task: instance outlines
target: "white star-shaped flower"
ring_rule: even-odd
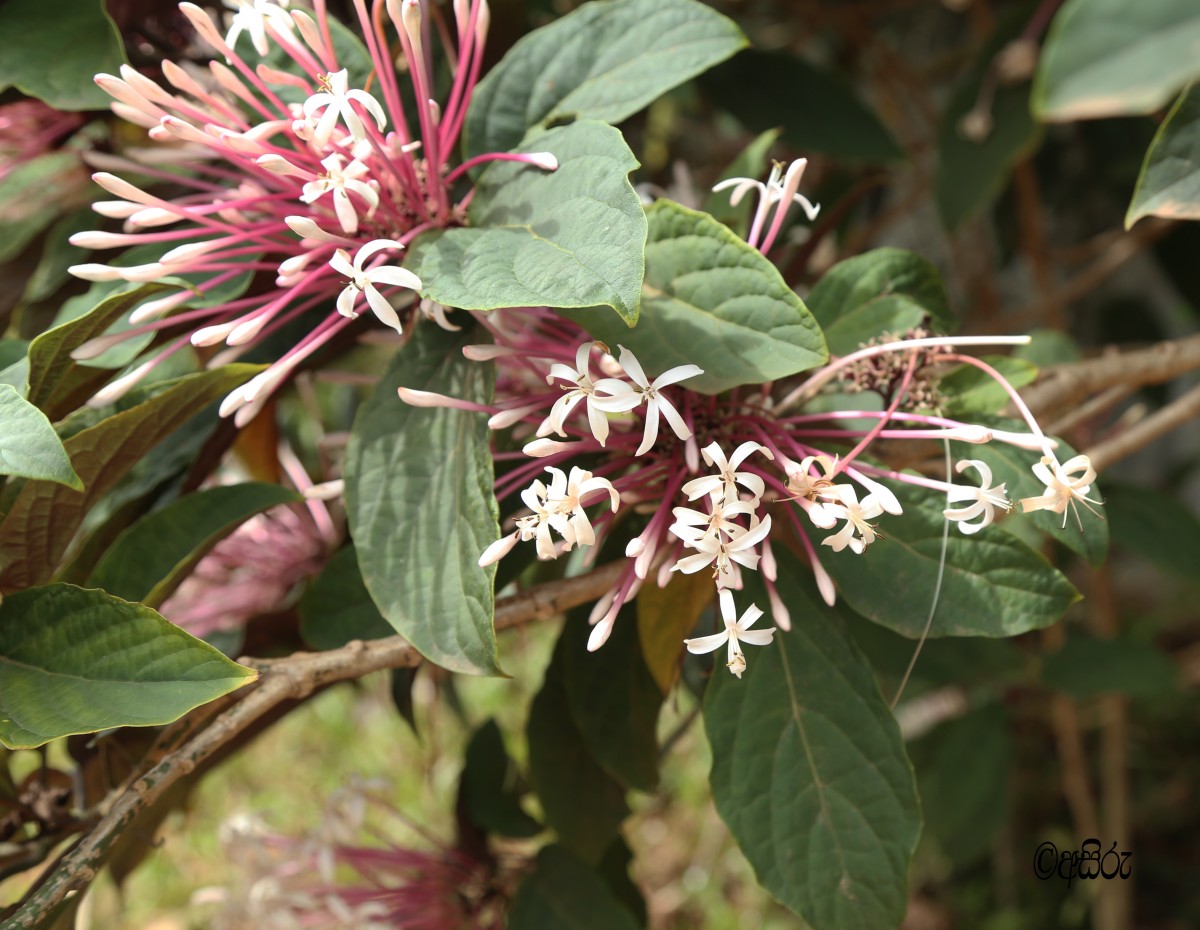
[[[227,18],[228,31],[225,40],[230,49],[234,48],[238,37],[244,32],[250,35],[253,46],[260,56],[266,56],[270,50],[267,32],[268,25],[280,33],[292,34],[292,21],[287,9],[291,0],[226,0],[222,0],[226,6],[235,12]]]
[[[669,527],[670,531],[688,545],[694,545],[695,541],[705,536],[717,536],[722,533],[729,539],[745,529],[731,518],[738,515],[751,515],[756,507],[756,502],[728,501],[714,499],[710,500],[711,510],[706,512],[680,507],[672,508],[677,522]]]
[[[726,630],[713,635],[683,640],[688,650],[694,654],[703,654],[714,651],[724,644],[728,643],[727,666],[734,675],[740,679],[747,666],[740,643],[763,646],[771,643],[776,628],[760,630],[748,630],[764,613],[754,604],[747,608],[740,618],[736,618],[736,609],[731,591],[725,587],[718,591],[721,614]]]
[[[1075,456],[1061,465],[1053,455],[1047,453],[1032,469],[1035,475],[1046,487],[1045,493],[1036,497],[1022,499],[1020,503],[1023,513],[1043,509],[1063,514],[1063,528],[1066,524],[1066,511],[1069,505],[1074,508],[1076,502],[1081,503],[1095,514],[1094,510],[1089,504],[1103,504],[1087,496],[1096,477],[1096,473],[1087,456],[1082,454]]]
[[[349,234],[357,233],[359,223],[358,213],[348,194],[352,192],[364,200],[368,206],[367,216],[371,217],[379,203],[379,194],[370,184],[360,179],[369,172],[369,167],[356,159],[343,167],[345,159],[336,152],[321,161],[326,173],[303,185],[301,201],[310,205],[327,193],[332,192],[335,212],[343,231]]]
[[[344,69],[324,76],[321,85],[327,89],[311,96],[304,102],[302,110],[305,117],[310,121],[318,110],[324,109],[313,131],[312,140],[319,148],[327,145],[339,118],[343,120],[354,143],[366,138],[366,130],[361,118],[352,105],[357,102],[367,110],[381,132],[387,124],[386,116],[379,102],[365,90],[348,88],[348,71]]]
[[[705,463],[718,469],[718,474],[693,479],[681,487],[689,500],[694,500],[706,494],[711,495],[714,501],[721,500],[731,503],[739,498],[738,483],[746,488],[753,496],[756,503],[765,492],[765,484],[761,476],[748,472],[737,472],[737,467],[754,451],[762,452],[769,459],[774,459],[770,450],[756,442],[748,441],[739,445],[728,460],[717,442],[712,443],[701,450]]]
[[[689,546],[698,550],[697,554],[679,559],[671,570],[691,574],[714,564],[714,576],[719,586],[731,578],[731,562],[753,570],[757,568],[760,557],[753,549],[770,532],[771,518],[769,513],[759,522],[752,515],[750,528],[746,529],[739,528],[727,539],[676,523],[671,529]],[[694,537],[689,540],[683,536],[690,528]]]
[[[348,278],[349,282],[337,298],[336,305],[338,312],[345,316],[353,318],[359,316],[354,308],[360,295],[365,295],[370,308],[380,320],[398,332],[402,332],[402,327],[396,312],[387,299],[377,290],[376,285],[380,284],[396,286],[419,290],[422,285],[420,279],[410,271],[398,266],[363,267],[378,252],[387,248],[402,249],[403,245],[395,240],[379,239],[367,243],[358,250],[351,265],[349,253],[344,249],[338,249],[329,264],[334,270]]]
[[[943,510],[944,517],[958,522],[958,527],[962,533],[970,536],[994,522],[996,508],[1007,511],[1013,506],[1007,498],[1004,482],[992,488],[992,473],[990,467],[982,460],[960,460],[956,466],[956,471],[961,474],[968,467],[976,470],[980,477],[980,488],[957,486],[947,493],[947,502],[971,501],[966,507]],[[977,523],[966,522],[976,517],[981,517]]]
[[[735,207],[749,190],[757,189],[763,205],[769,205],[787,198],[790,190],[790,201],[801,205],[810,222],[818,215],[820,208],[795,190],[807,164],[807,159],[797,159],[790,163],[785,175],[781,163],[775,162],[766,184],[754,178],[736,177],[719,181],[712,189],[715,193],[731,188],[730,205]]]
[[[555,511],[568,519],[569,535],[565,534],[569,545],[595,545],[595,534],[584,508],[583,499],[595,492],[608,492],[612,511],[616,512],[619,505],[619,494],[607,479],[593,476],[591,472],[573,466],[569,476],[563,481],[561,471],[549,466],[546,470],[556,474],[551,488],[562,487],[562,491],[556,495],[552,490],[546,502],[555,506]]]
[[[595,382],[595,388],[611,396],[598,399],[601,409],[611,412],[632,410],[644,402],[647,406],[643,440],[635,454],[640,456],[649,450],[657,439],[660,412],[680,440],[686,440],[693,434],[669,400],[658,392],[664,387],[703,373],[702,369],[693,364],[678,366],[662,373],[651,384],[634,354],[622,346],[618,346],[620,353],[618,360],[621,367],[634,381],[634,386],[615,378],[608,378]]]
[[[577,350],[575,370],[562,363],[553,363],[546,379],[550,385],[556,380],[566,381],[576,385],[555,401],[548,416],[538,429],[537,436],[544,437],[552,432],[565,437],[564,421],[579,401],[585,399],[589,425],[595,439],[604,447],[609,433],[609,423],[603,408],[601,396],[596,394],[596,385],[590,375],[589,364],[591,350],[595,342],[584,342]]]
[[[848,547],[856,554],[861,554],[877,537],[872,525],[866,521],[879,516],[883,511],[882,505],[873,494],[869,494],[859,503],[855,489],[850,485],[836,485],[829,492],[836,491],[839,503],[826,505],[826,509],[835,512],[838,519],[844,519],[847,523],[839,532],[822,540],[822,544],[830,546],[834,551],[841,551]]]

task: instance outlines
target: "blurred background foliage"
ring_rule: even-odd
[[[1121,8],[1121,2],[953,0],[750,0],[712,4],[740,24],[754,47],[662,98],[621,127],[642,164],[634,182],[738,226],[746,215],[707,194],[714,181],[732,174],[761,174],[765,157],[810,159],[804,189],[823,208],[817,222],[793,227],[775,261],[802,296],[835,262],[879,246],[916,250],[940,270],[962,333],[1036,333],[1026,359],[1046,365],[1193,335],[1200,312],[1200,227],[1149,214],[1124,228],[1144,160],[1178,90],[1200,70],[1195,51],[1159,83],[1168,89],[1099,107],[1087,95],[1118,99],[1150,59],[1170,57],[1153,35],[1195,36],[1200,16],[1192,3],[1123,4],[1161,12],[1171,22],[1123,25],[1120,54],[1071,39],[1068,18]],[[1013,640],[944,640],[927,643],[897,710],[917,774],[927,826],[911,874],[908,930],[1075,928],[1175,930],[1200,925],[1200,712],[1195,696],[1200,679],[1200,431],[1194,422],[1116,462],[1102,477],[1113,546],[1096,570],[1062,546],[1045,553],[1086,596],[1057,626]],[[254,927],[248,895],[255,868],[246,851],[268,834],[318,834],[329,794],[356,771],[409,824],[388,834],[397,843],[453,842],[465,747],[472,733],[494,718],[519,769],[527,770],[526,717],[552,649],[552,630],[534,629],[502,640],[509,680],[458,680],[432,669],[375,678],[320,694],[179,798],[152,850],[157,823],[139,824],[146,861],[120,864],[82,910],[80,927]],[[10,336],[0,344],[0,382],[19,378],[24,346],[89,285],[66,278],[65,266],[81,260],[65,239],[92,224],[85,206],[93,196],[79,152],[136,145],[136,132],[102,113],[103,99],[83,94],[56,102],[67,112],[19,113],[30,100],[12,87],[0,96],[9,123],[0,124],[0,315]],[[698,661],[666,701],[659,725],[663,763],[658,787],[637,795],[624,833],[651,928],[795,928],[799,920],[769,900],[720,823],[708,797],[709,750],[696,719],[705,674]],[[55,824],[55,786],[76,758],[104,759],[87,771],[100,791],[120,781],[124,739],[103,736],[0,756],[0,862],[5,876],[19,871],[16,825],[35,807],[42,826]],[[303,379],[299,392],[280,401],[281,427],[317,474],[363,398],[363,374],[383,368],[383,351],[366,345],[340,358],[341,378]],[[244,642],[221,643],[228,653],[263,655],[386,632],[362,597],[343,595],[337,632],[313,618],[333,615],[328,578],[295,591],[289,606],[249,624]],[[107,10],[134,66],[153,76],[157,61],[191,49],[182,17],[161,0],[108,0]],[[1192,375],[1161,386],[1110,392],[1105,404],[1060,413],[1056,431],[1082,451],[1196,386]],[[1034,852],[1044,840],[1068,850],[1090,835],[1134,853],[1128,881],[1084,882],[1034,877]],[[497,0],[489,49],[493,62],[522,34],[573,8],[555,0]],[[885,696],[896,692],[913,643],[845,613],[860,646],[873,662]],[[274,437],[261,425],[238,440],[252,476],[272,481]],[[15,900],[28,877],[0,882],[0,905]],[[504,848],[519,861],[537,845],[516,837]],[[1093,61],[1109,71],[1110,89],[1083,66]],[[1083,72],[1079,86],[1059,77],[1052,67]],[[350,3],[331,0],[329,8],[350,20]],[[6,56],[20,40],[0,27]],[[0,9],[3,18],[29,3],[11,0]],[[314,431],[311,410],[319,408],[326,431]]]

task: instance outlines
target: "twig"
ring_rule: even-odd
[[[118,795],[94,827],[58,861],[41,883],[2,926],[4,930],[38,927],[69,895],[87,888],[104,864],[116,839],[142,809],[154,803],[170,786],[277,705],[291,699],[300,699],[322,686],[381,670],[415,666],[422,657],[403,637],[395,636],[367,642],[354,641],[341,648],[319,653],[301,653],[279,660],[243,659],[261,670],[260,682],[238,692],[242,699],[205,729],[167,756]],[[540,585],[499,601],[494,615],[497,631],[550,617],[598,597],[611,587],[624,566],[614,562],[584,576]]]
[[[1101,470],[1122,458],[1148,445],[1161,436],[1200,416],[1200,384],[1159,410],[1139,421],[1123,432],[1089,449],[1088,454],[1095,469]]]
[[[1051,422],[1045,431],[1048,435],[1059,436],[1067,436],[1080,426],[1110,409],[1137,390],[1136,386],[1122,384],[1111,387],[1079,406],[1068,410],[1060,419]]]
[[[1106,354],[1098,358],[1049,367],[1038,382],[1021,392],[1030,409],[1041,416],[1078,405],[1085,399],[1115,385],[1139,386],[1166,382],[1180,375],[1200,368],[1200,334],[1176,340],[1165,341],[1144,349],[1121,353]]]
[[[1095,802],[1087,771],[1087,765],[1077,707],[1074,700],[1065,694],[1055,693],[1050,698],[1051,722],[1055,737],[1061,768],[1062,790],[1071,812],[1076,832],[1081,837],[1099,836],[1099,825]],[[1043,631],[1043,642],[1048,653],[1061,648],[1066,636],[1060,623]]]
[[[1007,324],[1017,331],[1037,325],[1042,325],[1047,318],[1052,318],[1056,308],[1069,305],[1089,294],[1128,261],[1165,234],[1175,225],[1173,221],[1147,221],[1114,241],[1096,260],[1050,295],[1006,317]]]
[[[1122,844],[1122,848],[1131,849],[1132,845],[1129,799],[1130,790],[1127,755],[1129,725],[1128,698],[1121,694],[1108,694],[1099,699],[1102,716],[1100,732],[1099,779],[1104,836]],[[1093,911],[1096,930],[1129,930],[1133,926],[1132,915],[1133,900],[1131,882],[1101,882]],[[1120,624],[1112,589],[1110,568],[1106,564],[1093,575],[1090,595],[1092,630],[1099,636],[1110,639],[1120,633]]]

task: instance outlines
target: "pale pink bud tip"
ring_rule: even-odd
[[[554,154],[547,152],[539,152],[535,153],[530,153],[527,157],[528,162],[547,171],[555,171],[559,166],[559,162]]]
[[[542,438],[530,442],[523,447],[523,452],[532,457],[545,457],[553,455],[559,452],[568,451],[582,444],[581,442],[561,442],[554,440]]]
[[[519,540],[519,533],[513,533],[501,538],[488,546],[478,560],[479,567],[483,568],[498,561],[508,554]]]
[[[446,395],[403,387],[399,387],[398,392],[400,399],[411,406],[422,407],[441,407],[458,406],[460,402]]]
[[[509,347],[483,344],[484,345],[468,345],[463,347],[462,353],[467,359],[475,361],[488,361],[500,357],[504,357],[519,354],[515,349]]]

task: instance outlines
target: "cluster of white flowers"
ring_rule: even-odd
[[[573,466],[568,477],[561,469],[547,467],[553,478],[548,486],[538,478],[520,496],[531,513],[515,520],[516,531],[490,545],[478,560],[481,567],[497,561],[510,551],[518,541],[535,540],[538,557],[542,559],[554,559],[562,552],[569,551],[575,546],[591,546],[596,542],[595,533],[584,508],[584,499],[606,491],[612,511],[616,512],[619,505],[619,494],[608,480]],[[551,534],[552,529],[562,537],[562,542],[556,545]]]

